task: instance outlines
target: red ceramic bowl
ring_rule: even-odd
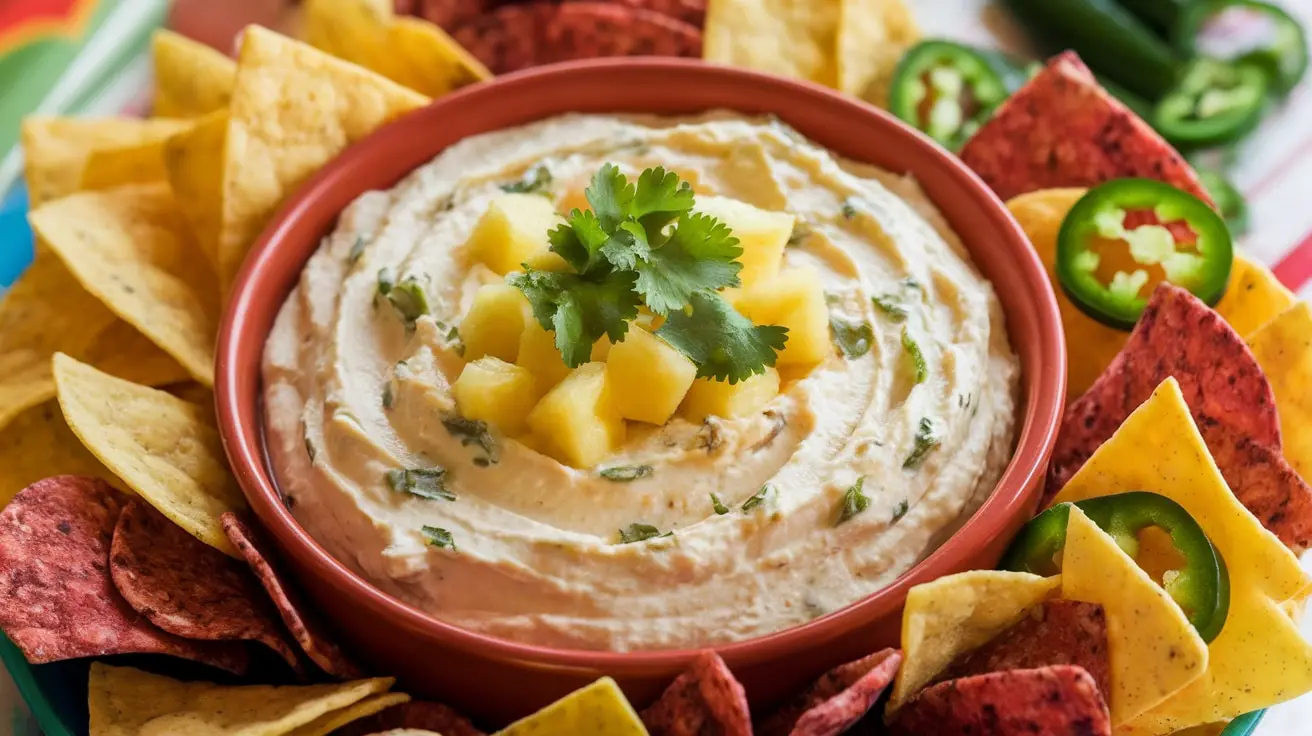
[[[240,274],[220,332],[217,371],[219,419],[229,459],[253,509],[282,553],[286,566],[349,647],[379,672],[398,676],[405,691],[446,701],[495,726],[508,722],[604,674],[615,677],[638,706],[647,704],[695,655],[691,650],[617,653],[552,649],[492,638],[458,629],[386,595],[328,555],[298,524],[281,503],[265,457],[262,434],[260,362],[264,343],[278,310],[305,263],[345,206],[366,190],[387,188],[461,138],[569,112],[689,114],[715,108],[779,116],[802,134],[843,156],[914,175],[962,238],[981,270],[996,286],[1023,369],[1018,448],[990,498],[957,534],[890,586],[843,609],[798,627],[716,649],[743,682],[754,705],[766,704],[791,693],[826,668],[898,642],[903,602],[909,587],[961,570],[993,567],[1013,533],[1032,515],[1062,408],[1066,370],[1062,332],[1054,295],[1041,263],[1002,203],[958,159],[886,113],[818,86],[686,60],[638,59],[574,63],[519,73],[459,91],[372,134],[329,164],[286,203],[256,244]]]

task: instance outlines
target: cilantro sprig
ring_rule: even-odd
[[[614,342],[622,341],[641,305],[667,320],[655,333],[698,365],[698,376],[736,383],[773,366],[787,338],[786,327],[754,325],[716,292],[722,288],[740,286],[742,248],[728,227],[711,216],[694,211],[695,197],[690,185],[662,167],[645,170],[632,184],[614,164],[606,163],[595,173],[585,194],[591,210],[572,209],[565,222],[548,232],[549,248],[568,264],[571,271],[547,272],[527,267],[509,281],[524,293],[540,326],[555,333],[555,344],[567,366],[578,367],[589,360],[593,344],[604,335]]]

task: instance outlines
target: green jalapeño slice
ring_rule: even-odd
[[[1130,330],[1139,319],[1155,286],[1163,280],[1187,289],[1209,305],[1215,305],[1224,294],[1233,261],[1233,242],[1228,228],[1218,213],[1197,197],[1159,181],[1146,179],[1117,179],[1092,188],[1069,211],[1058,234],[1055,267],[1060,286],[1075,305],[1092,318],[1117,329]]]
[[[890,111],[950,150],[957,151],[991,115],[993,109],[1008,96],[1008,87],[996,64],[979,51],[959,44],[941,40],[927,40],[910,49],[901,59],[895,73],[890,94]]]
[[[1174,145],[1190,149],[1233,142],[1249,133],[1260,121],[1265,111],[1269,86],[1269,74],[1257,64],[1244,61],[1231,62],[1201,57],[1189,65],[1180,82],[1159,101],[1152,112],[1152,125]]]
[[[1292,89],[1305,74],[1309,61],[1308,44],[1304,28],[1295,18],[1275,4],[1258,0],[1200,0],[1188,4],[1175,26],[1173,35],[1175,44],[1185,58],[1206,57],[1255,63],[1270,74],[1278,91],[1285,93]]]

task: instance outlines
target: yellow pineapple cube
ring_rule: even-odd
[[[565,463],[578,468],[592,467],[620,447],[625,437],[625,424],[613,403],[605,363],[591,362],[579,367],[544,396],[528,415],[528,425],[548,454]]]
[[[527,369],[488,355],[465,365],[451,389],[460,414],[469,419],[480,420],[508,435],[518,433],[526,427],[526,420],[537,399],[533,374]]]
[[[742,265],[740,276],[744,288],[749,288],[772,278],[779,273],[785,248],[796,221],[795,216],[787,213],[763,210],[742,201],[722,197],[702,196],[697,198],[695,210],[714,217],[728,227],[739,241],[744,253],[737,259]]]
[[[459,332],[465,348],[464,357],[468,362],[490,354],[507,362],[515,362],[522,334],[528,321],[533,321],[527,300],[516,287],[504,283],[482,285],[476,292],[470,309],[459,325]]]
[[[568,263],[561,256],[554,252],[548,250],[544,250],[527,258],[524,262],[528,267],[539,271],[564,272],[572,270]]]
[[[541,395],[564,380],[571,370],[564,362],[560,353],[555,345],[555,334],[544,329],[530,314],[527,318],[520,340],[516,362],[520,366],[526,368],[534,375],[537,390]]]
[[[607,360],[607,368],[615,405],[623,418],[662,425],[673,415],[696,377],[697,368],[693,362],[663,340],[634,325],[630,328],[623,341],[611,347]]]
[[[466,244],[471,257],[484,264],[497,273],[503,275],[511,271],[521,270],[521,264],[547,252],[549,246],[548,232],[561,222],[550,199],[539,195],[523,193],[507,193],[494,198],[480,218]]]
[[[798,267],[783,271],[770,280],[734,295],[732,302],[737,310],[758,325],[771,324],[788,328],[787,343],[778,357],[778,366],[811,366],[827,358],[832,351],[828,308],[819,275],[814,269]]]
[[[732,419],[744,417],[760,411],[780,392],[780,374],[773,368],[766,368],[765,372],[731,385],[726,381],[717,381],[707,378],[700,378],[693,381],[683,403],[682,412],[690,421],[699,422],[711,415]]]

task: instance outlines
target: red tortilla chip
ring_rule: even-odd
[[[652,11],[671,18],[685,22],[698,28],[703,27],[708,3],[707,0],[603,0],[613,4],[639,9]],[[578,2],[582,0],[564,0],[568,2]]]
[[[447,736],[487,736],[457,711],[443,704],[423,701],[411,701],[382,710],[374,715],[361,719],[333,732],[333,736],[367,736],[397,729],[416,729],[435,732]]]
[[[1312,546],[1312,489],[1279,451],[1258,443],[1227,426],[1224,422],[1208,417],[1196,417],[1201,434],[1226,482],[1249,511],[1297,554]]]
[[[1057,665],[1037,669],[1001,671],[944,682],[925,689],[896,713],[890,731],[899,736],[950,736],[956,734],[975,736],[1031,736],[1035,734],[1078,734],[1082,736],[1111,736],[1109,711],[1092,676],[1077,666]]]
[[[6,593],[0,600],[0,626],[33,665],[75,658],[120,654],[162,654],[189,659],[242,675],[249,667],[249,652],[243,643],[193,642],[162,631],[137,614],[115,590],[109,572],[110,547],[115,525],[128,499],[101,479],[81,476],[57,476],[36,482],[17,494],[0,514],[0,585]]]
[[[933,682],[939,682],[999,671],[1031,669],[1054,665],[1077,665],[1092,676],[1101,693],[1109,692],[1110,679],[1106,616],[1102,606],[1095,603],[1064,600],[1048,600],[1033,609],[1028,616],[978,649],[958,657]]]
[[[719,656],[711,650],[701,654],[688,670],[676,678],[657,701],[641,713],[642,720],[652,736],[699,736],[703,734],[716,734],[720,736],[752,736],[752,726],[745,691]]]
[[[271,561],[273,557],[264,551],[268,548],[257,538],[253,530],[232,512],[225,512],[220,519],[225,533],[247,562],[278,610],[285,625],[307,656],[327,674],[343,679],[354,679],[363,676],[363,671],[331,640],[317,620],[306,615],[306,610],[294,593],[285,586]]]
[[[448,31],[479,16],[487,10],[492,3],[492,0],[395,0],[394,7],[397,15],[414,15],[425,19]]]
[[[822,676],[809,688],[756,727],[756,736],[837,736],[858,722],[872,707],[895,677],[903,657],[899,650],[888,648],[858,660],[837,667]]]
[[[1068,51],[1050,60],[1047,67],[1004,102],[988,122],[963,146],[960,156],[1004,201],[1034,190],[1068,187],[1090,187],[1115,178],[1136,177],[1159,179],[1211,203],[1210,198],[1192,167],[1151,127],[1099,86],[1092,74],[1075,53]]]
[[[247,567],[181,529],[148,504],[130,499],[118,519],[110,551],[110,570],[115,587],[132,608],[160,628],[172,634],[194,640],[251,640],[267,645],[299,673],[302,669],[296,653],[287,639],[267,598]]]
[[[508,5],[476,17],[454,28],[451,33],[453,38],[495,74],[502,74],[531,67],[542,63],[542,33],[556,9],[550,3],[532,3],[524,5]]]

